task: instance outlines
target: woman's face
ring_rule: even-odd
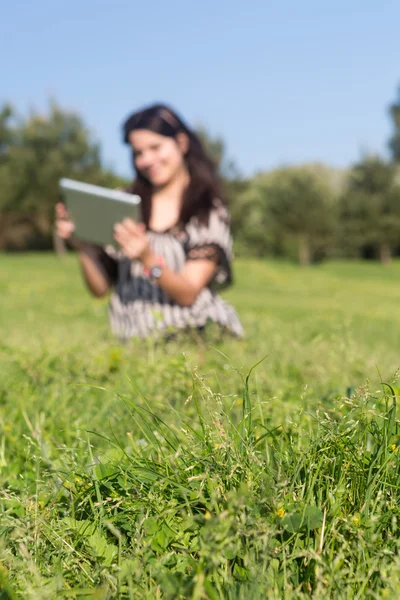
[[[138,129],[130,133],[129,140],[134,152],[134,160],[136,168],[153,186],[163,186],[167,184],[180,174],[183,169],[186,170],[184,155],[187,149],[188,142],[186,134],[179,134],[176,139],[158,134],[147,130]]]

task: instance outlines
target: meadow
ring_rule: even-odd
[[[120,345],[108,332],[107,300],[95,300],[85,290],[74,255],[60,259],[49,253],[1,255],[0,266],[0,600],[44,600],[70,598],[79,600],[140,599],[246,600],[253,599],[400,598],[400,450],[400,436],[396,408],[400,339],[400,262],[385,267],[373,262],[331,262],[302,269],[284,262],[236,260],[235,285],[222,295],[237,308],[247,334],[243,340],[232,339],[211,326],[205,337],[180,337],[167,343],[157,340]]]

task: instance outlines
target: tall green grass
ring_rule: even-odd
[[[32,599],[181,598],[203,599],[296,598],[396,598],[400,596],[399,517],[400,438],[396,413],[398,346],[398,265],[385,271],[372,265],[330,265],[304,272],[286,265],[256,262],[238,264],[238,285],[228,297],[237,305],[248,334],[244,341],[233,341],[213,332],[206,341],[181,340],[162,346],[150,342],[119,347],[107,332],[104,303],[97,304],[84,294],[73,259],[59,263],[52,257],[6,257],[0,277],[4,337],[0,351],[0,479],[2,487],[0,506],[0,597]]]

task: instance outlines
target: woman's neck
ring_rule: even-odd
[[[173,226],[178,222],[179,218],[183,195],[185,190],[189,184],[190,178],[189,174],[186,170],[181,172],[172,180],[165,185],[153,190],[152,199],[152,207],[150,221],[150,227],[158,232],[169,228]]]
[[[153,201],[156,200],[177,201],[181,202],[183,194],[189,183],[190,179],[189,173],[186,169],[179,171],[174,178],[166,184],[162,186],[154,188],[152,196]]]

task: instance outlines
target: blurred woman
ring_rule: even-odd
[[[150,336],[158,332],[168,333],[189,328],[203,329],[208,321],[214,322],[235,335],[242,335],[242,327],[234,309],[217,294],[218,287],[231,284],[232,245],[229,215],[221,194],[218,178],[212,162],[207,156],[199,139],[171,109],[163,105],[154,105],[130,116],[123,126],[124,140],[132,149],[135,180],[130,191],[141,197],[141,224],[128,218],[115,226],[114,234],[120,250],[104,249],[77,240],[73,234],[74,228],[63,205],[56,205],[56,232],[78,250],[84,277],[90,291],[99,298],[112,289],[109,314],[112,331],[121,339]]]

